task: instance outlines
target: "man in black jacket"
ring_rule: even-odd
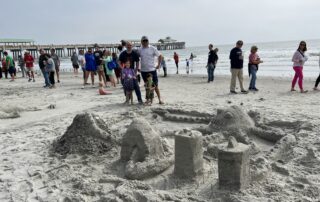
[[[236,47],[231,50],[229,58],[231,63],[231,72],[232,76],[230,86],[230,93],[234,94],[238,93],[235,91],[236,83],[236,78],[238,77],[239,82],[242,94],[243,93],[247,93],[243,86],[243,60],[244,58],[243,53],[241,49],[243,44],[243,41],[239,40],[236,44]]]
[[[216,66],[217,60],[218,62],[218,57],[217,53],[218,49],[214,49],[213,51],[213,45],[211,44],[209,44],[209,50],[207,66],[208,78],[208,83],[211,82],[213,82],[214,78],[214,71]]]

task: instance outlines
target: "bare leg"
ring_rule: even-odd
[[[91,77],[92,85],[94,85],[94,75],[95,77],[93,70],[91,73]]]
[[[56,70],[57,82],[59,83],[60,82],[59,71],[57,68]]]
[[[157,95],[159,100],[159,104],[164,104],[162,100],[161,102],[160,92],[158,86],[156,86],[155,89],[155,91]]]
[[[102,71],[100,70],[99,69],[98,74],[99,82],[103,81],[102,80]]]
[[[129,104],[130,96],[130,91],[127,91],[126,94],[126,100],[125,104]]]
[[[85,73],[84,83],[83,84],[84,86],[87,82],[89,75],[89,73],[91,72],[87,71]]]
[[[27,71],[27,75],[29,79],[31,79],[30,72],[31,71]]]
[[[116,87],[116,84],[114,76],[111,76],[110,79],[113,86]]]
[[[31,76],[34,82],[35,80],[34,81],[35,77],[34,79],[34,73],[35,72],[31,71]]]
[[[106,77],[104,71],[102,71],[102,78],[106,87],[107,84]]]
[[[14,73],[12,73],[11,76],[11,80],[14,81],[15,77]]]

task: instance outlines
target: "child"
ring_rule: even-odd
[[[104,75],[106,83],[106,87],[107,85],[107,83],[110,82],[111,84],[111,86],[116,87],[116,85],[114,77],[114,72],[115,64],[111,55],[111,52],[107,50],[104,50],[103,52],[103,56],[102,60],[104,63]]]
[[[161,61],[161,66],[163,69],[164,73],[164,77],[168,76],[167,75],[167,69],[165,59],[163,55]]]
[[[101,95],[105,95],[112,94],[112,93],[104,89],[104,85],[103,82],[99,82],[99,94]]]
[[[112,86],[115,87],[116,87],[115,74],[114,69],[118,67],[117,66],[116,60],[115,62],[111,56],[109,56],[111,60],[106,63],[107,68],[106,69],[106,73],[110,80]]]
[[[135,74],[134,70],[130,68],[130,60],[129,60],[127,61],[126,61],[124,69],[122,71],[123,86],[126,94],[126,100],[125,104],[129,104],[130,99],[131,100],[131,104],[133,104],[133,99],[132,92],[134,89],[134,84]]]
[[[155,85],[152,79],[152,74],[149,73],[147,76],[147,81],[145,85],[146,89],[146,103],[144,104],[148,105],[152,105],[153,100],[154,96]]]

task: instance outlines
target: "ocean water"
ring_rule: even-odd
[[[244,65],[244,75],[248,75],[247,66],[251,46],[255,45],[259,47],[258,53],[260,57],[264,62],[259,67],[258,76],[290,77],[294,75],[291,62],[292,56],[297,48],[300,41],[289,41],[287,42],[275,42],[247,44],[244,41],[244,45],[242,48],[245,56]],[[191,74],[202,75],[206,75],[206,64],[209,50],[207,46],[203,46],[199,47],[187,47],[186,49],[161,51],[165,58],[169,74],[176,74],[176,69],[173,58],[173,52],[178,52],[180,60],[179,65],[179,74],[186,74],[186,59],[189,58],[191,53],[197,56],[195,57],[190,67],[192,71]],[[310,53],[320,53],[320,40],[306,40],[308,50],[306,54],[309,58],[304,67],[304,77],[317,77],[319,74],[319,56],[310,56]],[[230,69],[229,52],[234,46],[233,44],[227,45],[217,45],[213,44],[214,48],[218,48],[219,50],[218,54],[219,58],[214,75],[230,75]],[[71,62],[69,58],[62,59],[61,67],[63,71],[71,71],[72,69]]]

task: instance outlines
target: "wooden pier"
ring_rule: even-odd
[[[57,45],[34,45],[34,43],[29,43],[23,42],[25,43],[10,43],[0,44],[0,55],[3,56],[3,51],[10,51],[14,59],[17,59],[19,55],[21,55],[26,50],[30,52],[33,57],[38,58],[40,49],[44,49],[45,53],[50,53],[50,49],[56,49],[56,54],[60,57],[71,57],[72,53],[81,50],[87,51],[91,47],[94,51],[96,46],[102,49],[108,50],[112,52],[118,53],[117,47],[121,44],[79,44]],[[185,42],[171,42],[165,43],[160,42],[156,43],[150,43],[154,46],[159,50],[164,50],[185,49]],[[136,47],[140,47],[140,43],[134,43],[133,45]]]

